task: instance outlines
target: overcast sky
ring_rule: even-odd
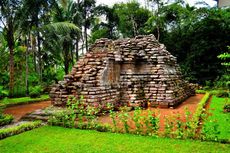
[[[127,2],[131,0],[96,0],[97,2],[97,4],[105,4],[111,6],[115,3],[122,2]],[[217,1],[216,3],[214,0],[203,0],[212,7],[212,6],[216,5]],[[190,5],[194,5],[197,1],[201,1],[199,0],[184,0],[187,1]],[[143,3],[143,5],[145,0],[136,0],[140,3]]]

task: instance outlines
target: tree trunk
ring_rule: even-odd
[[[87,20],[86,22],[87,18],[87,15],[86,4],[84,0],[84,16],[83,14],[84,20],[84,33],[85,45],[86,53],[88,50],[88,43],[87,30]]]
[[[64,58],[64,68],[65,74],[68,74],[69,66],[69,55],[68,50],[69,52],[68,42],[64,41],[63,44]]]
[[[30,32],[28,35],[28,40],[26,36],[25,41],[25,45],[27,46],[26,51],[26,73],[25,80],[26,82],[25,81],[26,85],[26,96],[30,95],[29,94],[29,90],[28,77],[28,59],[29,45],[30,47],[29,43],[30,37]]]
[[[158,25],[157,26],[157,38],[158,42],[160,38],[160,29]]]
[[[36,55],[36,38],[32,36],[31,47],[32,45],[33,57],[34,71],[37,72],[37,68]]]
[[[159,12],[160,4],[159,0],[157,0],[157,14],[156,12],[157,20],[157,38],[158,42],[160,38],[160,32],[159,19]]]
[[[87,53],[88,50],[88,41],[87,32],[87,28],[85,24],[84,28],[84,32],[85,42],[85,47]]]
[[[40,47],[41,43],[41,40],[39,32],[37,32],[37,39],[38,51],[38,55],[37,53],[38,57],[38,66],[39,80],[41,84],[42,81],[42,67],[41,52],[41,45]]]
[[[71,58],[71,64],[74,65],[74,46],[72,45],[70,46]],[[73,44],[73,42],[70,43]]]
[[[40,84],[42,81],[42,66],[41,51],[41,39],[39,31],[37,30],[36,35],[37,35],[37,44],[38,50],[37,54],[38,58],[38,68],[39,78]],[[36,27],[38,30],[39,24],[39,20],[38,13],[37,13],[35,27],[36,25]]]
[[[81,44],[82,55],[84,55],[84,47],[85,41],[83,37],[84,37],[83,35],[82,40],[82,46]]]
[[[77,37],[75,46],[76,50],[76,63],[78,61],[79,57],[78,53],[80,52],[78,52],[79,48],[78,44],[79,38]]]
[[[9,90],[9,97],[13,97],[14,85],[14,32],[12,20],[10,17],[9,19],[7,19],[8,26],[7,33],[7,41],[10,52],[10,58],[9,63],[10,69],[9,67],[10,71],[10,75]]]
[[[138,34],[136,24],[133,16],[131,16],[131,20],[133,29],[133,37],[137,36],[137,32]]]
[[[76,53],[76,63],[78,61],[79,57],[78,53],[79,55],[79,44],[78,44],[80,39],[81,38],[79,38],[81,34],[78,35],[77,33],[76,45],[75,43],[76,47],[75,45]],[[80,8],[80,0],[77,0],[77,10],[81,9]],[[83,27],[79,24],[80,25],[76,25],[80,28]],[[82,30],[83,29],[79,30],[82,31]],[[79,23],[80,23],[80,22],[79,21]]]

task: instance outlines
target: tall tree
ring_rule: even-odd
[[[94,12],[96,1],[94,0],[82,0],[81,5],[80,9],[81,7],[82,11],[81,9],[82,13],[83,21],[83,29],[85,46],[86,52],[88,49],[88,35],[87,31],[90,27],[92,22],[94,19]]]
[[[4,27],[3,28],[3,33],[6,39],[8,47],[9,47],[10,54],[9,67],[10,73],[9,92],[9,96],[11,97],[13,96],[14,84],[14,47],[15,41],[14,34],[17,28],[16,26],[17,18],[17,14],[20,7],[21,7],[20,0],[3,0],[1,1],[0,2],[0,20]]]
[[[42,47],[41,49],[42,41],[42,37],[40,32],[39,31],[40,28],[49,21],[49,12],[53,10],[50,8],[52,8],[55,2],[55,0],[23,0],[23,7],[21,10],[20,19],[22,26],[20,27],[28,27],[28,30],[26,31],[32,31],[31,35],[32,33],[35,37],[36,35],[36,39],[33,39],[35,44],[37,45],[37,50],[38,51],[34,50],[35,58],[34,62],[35,70],[37,70],[39,74],[39,79],[41,83],[42,81]],[[36,64],[37,60],[38,58],[38,64]]]
[[[1,31],[0,34],[0,58],[1,56],[0,65],[0,83],[2,87],[3,85],[5,89],[7,89],[9,84],[9,80],[8,69],[7,71],[9,64],[9,53],[7,45],[7,41],[6,41],[4,36]]]
[[[154,15],[150,21],[155,22],[157,33],[157,39],[159,42],[160,38],[160,32],[161,34],[160,30],[162,25],[162,18],[159,16],[161,15],[160,12],[163,6],[167,4],[168,2],[168,0],[167,1],[163,0],[147,0],[150,2],[152,11]]]
[[[95,15],[98,16],[98,17],[93,24],[93,26],[90,41],[92,44],[96,39],[103,38],[101,37],[105,38],[114,39],[118,38],[118,33],[117,29],[118,23],[118,16],[115,12],[115,9],[113,8],[111,8],[105,5],[100,5],[95,8]],[[104,15],[106,17],[105,20],[101,20],[101,17],[102,19]]]
[[[50,48],[53,53],[57,51],[59,51],[59,55],[63,55],[64,69],[64,70],[67,75],[71,64],[75,63],[72,61],[74,60],[73,56],[74,40],[78,39],[78,38],[80,31],[78,27],[73,23],[77,23],[78,17],[78,13],[76,9],[76,3],[72,0],[62,0],[55,4],[52,18],[53,17],[52,23],[49,24],[45,26],[44,27],[43,35],[45,36],[46,41],[44,45],[49,48]],[[59,43],[54,43],[52,39],[53,39]],[[50,44],[50,42],[52,42],[55,44]],[[58,49],[56,51],[52,48]],[[77,43],[79,42],[74,42]]]
[[[118,24],[118,28],[119,32],[124,36],[122,37],[133,37],[139,34],[143,34],[145,33],[143,28],[149,17],[150,17],[151,13],[150,11],[141,7],[140,4],[134,1],[124,4],[125,3],[115,4],[113,7],[117,15],[119,20]]]
[[[73,23],[78,27],[82,27],[83,21],[82,23],[83,18],[82,20],[83,16],[82,18],[82,12],[80,12],[81,8],[80,10],[80,0],[78,0],[74,3],[73,4],[74,11],[75,17],[73,19]],[[75,53],[76,51],[75,56],[77,62],[79,58],[79,42],[82,34],[79,32],[78,31],[75,41]]]

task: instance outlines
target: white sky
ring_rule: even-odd
[[[123,2],[127,2],[131,0],[96,0],[97,4],[105,4],[111,6],[115,3]],[[202,0],[204,1],[212,7],[217,4],[217,2],[213,0]],[[200,0],[184,0],[188,2],[187,3],[191,4],[189,5],[193,5],[198,1],[202,1]],[[139,3],[144,4],[145,0],[137,0]]]

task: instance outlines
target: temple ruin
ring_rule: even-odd
[[[141,106],[145,107],[148,103],[151,106],[159,105],[163,107],[175,107],[187,98],[195,93],[188,83],[182,79],[182,75],[178,64],[177,63],[176,58],[169,53],[164,45],[159,43],[153,35],[141,35],[134,38],[121,39],[113,41],[105,38],[98,40],[93,44],[85,55],[81,57],[70,73],[64,77],[64,81],[61,81],[53,87],[50,93],[53,105],[60,106],[66,105],[67,97],[71,95],[76,97],[83,96],[85,102],[89,105],[106,107],[108,103],[110,103],[117,107],[122,106]]]

